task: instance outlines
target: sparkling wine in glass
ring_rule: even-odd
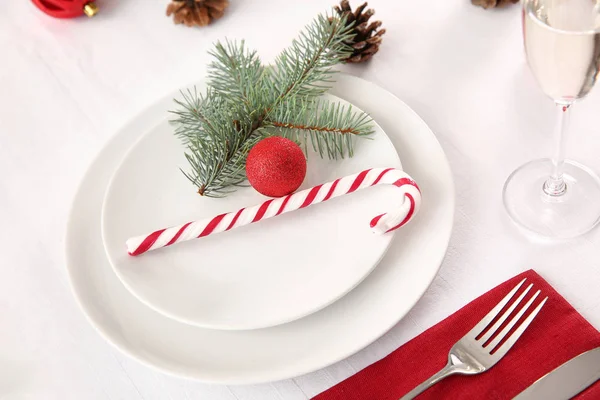
[[[510,175],[504,187],[503,198],[506,209],[511,217],[519,226],[543,236],[564,238],[577,236],[591,230],[600,220],[600,178],[588,168],[573,161],[565,160],[564,153],[570,113],[574,103],[587,95],[600,77],[600,0],[523,0],[523,31],[526,54],[529,66],[544,93],[554,100],[557,106],[556,151],[552,159],[534,160],[520,167]]]

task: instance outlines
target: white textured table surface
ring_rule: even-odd
[[[433,129],[449,157],[458,193],[454,232],[445,262],[430,289],[408,316],[380,340],[350,358],[328,368],[290,380],[263,385],[231,387],[205,385],[160,374],[120,354],[90,327],[72,297],[64,265],[63,235],[70,202],[85,168],[116,129],[158,97],[203,77],[208,58],[206,51],[219,37],[244,38],[268,61],[272,59],[314,15],[332,5],[334,1],[308,0],[290,2],[233,0],[225,18],[204,30],[175,26],[163,15],[167,0],[97,0],[102,9],[95,19],[54,20],[41,13],[27,1],[0,1],[0,399],[307,399],[379,359],[493,286],[525,269],[534,268],[562,293],[596,328],[600,328],[600,229],[573,241],[550,244],[531,242],[510,224],[501,206],[501,189],[506,175],[525,161],[550,154],[554,105],[539,92],[523,58],[518,5],[502,11],[485,11],[470,5],[469,0],[423,1],[371,0],[387,31],[380,53],[368,64],[344,69],[387,88],[411,105]],[[599,125],[600,89],[575,108],[573,132],[567,155],[600,170],[600,130]]]

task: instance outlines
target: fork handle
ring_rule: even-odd
[[[400,400],[411,400],[432,386],[449,376],[455,374],[460,370],[456,366],[448,362],[448,364],[441,370],[426,380],[408,393],[403,396]]]

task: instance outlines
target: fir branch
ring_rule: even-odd
[[[365,136],[373,133],[371,117],[361,112],[353,112],[351,105],[344,106],[339,103],[333,103],[322,100],[313,100],[307,97],[293,97],[278,106],[265,121],[265,126],[270,126],[279,129],[277,134],[305,144],[310,141],[314,150],[322,157],[326,154],[330,158],[334,159],[343,158],[347,155],[352,157],[354,149],[354,138],[358,136]]]
[[[214,57],[214,61],[209,64],[208,71],[208,81],[211,88],[225,99],[232,102],[242,102],[249,107],[260,107],[265,101],[264,90],[264,68],[256,52],[246,49],[244,40],[239,43],[228,41],[224,44],[217,42],[214,50],[208,53]]]
[[[318,15],[301,33],[299,39],[294,39],[291,46],[283,51],[275,60],[275,68],[270,69],[274,86],[278,93],[277,103],[295,95],[304,96],[317,96],[326,92],[331,87],[327,84],[332,82],[331,77],[335,72],[332,67],[340,63],[352,53],[352,48],[345,43],[353,37],[352,26],[347,26],[345,18],[331,17],[324,15]]]
[[[370,118],[364,114],[352,112],[351,108],[313,100],[328,89],[334,71],[332,67],[347,57],[352,50],[344,42],[351,38],[351,27],[347,26],[344,19],[319,15],[291,45],[278,56],[273,67],[264,67],[255,51],[248,50],[243,42],[217,43],[211,54],[215,59],[209,66],[209,88],[203,96],[195,90],[182,93],[182,100],[176,100],[177,108],[173,122],[176,126],[175,133],[187,147],[186,157],[191,169],[182,173],[196,186],[202,196],[222,197],[244,182],[246,157],[251,148],[266,135],[276,134],[304,140],[305,147],[309,139],[313,147],[322,156],[337,158],[352,154],[354,137],[368,135],[371,131],[369,126]]]
[[[177,117],[169,122],[176,126],[175,134],[184,144],[188,144],[190,139],[195,137],[202,132],[202,123],[207,119],[204,115],[208,110],[204,108],[205,98],[209,97],[209,93],[205,96],[200,95],[194,86],[194,90],[180,91],[182,100],[174,99],[179,110],[169,111]]]
[[[230,103],[216,92],[209,91],[207,96],[198,95],[197,91],[182,93],[183,101],[177,101],[183,110],[173,112],[180,117],[173,121],[177,126],[176,133],[188,147],[185,156],[191,168],[190,172],[183,171],[185,176],[197,187],[199,194],[214,197],[220,197],[229,192],[228,187],[239,185],[245,180],[245,159],[248,152],[255,143],[262,138],[260,128],[262,124],[262,117],[244,107],[232,108]]]

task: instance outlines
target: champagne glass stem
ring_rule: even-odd
[[[553,197],[561,196],[567,191],[567,186],[563,176],[563,170],[565,155],[566,140],[569,126],[572,103],[557,103],[558,115],[556,127],[556,148],[554,157],[552,159],[552,172],[550,176],[544,184],[543,189],[546,194]]]

